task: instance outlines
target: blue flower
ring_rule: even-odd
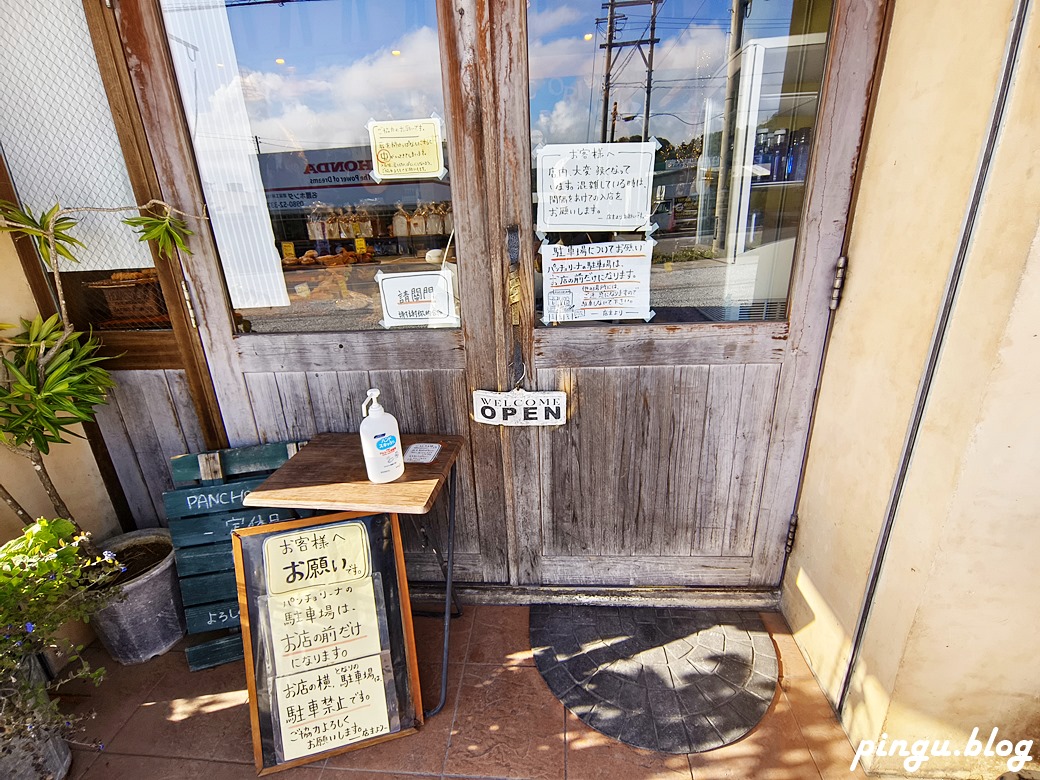
[[[112,551],[105,551],[103,554],[103,558],[107,561],[114,561],[117,555]]]
[[[120,568],[120,572],[125,572],[127,571],[127,567],[125,566],[121,566]]]
[[[28,633],[32,633],[35,629],[35,625],[31,622],[27,622],[25,625],[26,632]]]

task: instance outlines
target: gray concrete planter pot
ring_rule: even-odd
[[[62,737],[53,735],[44,738],[37,752],[43,763],[43,775],[34,767],[32,759],[26,751],[16,750],[8,755],[0,756],[0,776],[7,780],[39,780],[43,777],[55,780],[62,780],[69,772],[72,762],[72,754],[68,744]]]
[[[38,780],[42,777],[52,780],[62,780],[69,772],[72,762],[72,753],[66,740],[59,735],[43,731],[31,746],[24,743],[7,754],[0,755],[0,778],[7,780]],[[21,664],[22,673],[34,685],[43,688],[47,686],[47,677],[41,664],[36,656],[28,656]],[[34,765],[34,759],[38,759],[42,766]]]
[[[186,632],[170,534],[167,529],[148,529],[124,534],[101,543],[101,549],[115,552],[118,560],[129,562],[146,554],[155,560],[142,561],[144,571],[130,580],[116,585],[122,595],[94,615],[90,622],[105,648],[115,660],[124,665],[138,664],[168,651],[184,636]]]

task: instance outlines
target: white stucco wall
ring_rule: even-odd
[[[70,509],[84,528],[91,531],[100,539],[119,532],[118,522],[89,445],[85,440],[76,439],[65,445],[55,445],[46,460],[51,476]],[[31,318],[38,313],[9,233],[0,233],[0,278],[4,279],[4,292],[0,299],[0,322],[17,323],[20,317]],[[0,447],[0,480],[32,516],[52,516],[54,510],[27,460]],[[0,539],[5,540],[18,534],[22,524],[4,503],[0,502]]]
[[[985,734],[999,726],[1001,738],[1040,740],[1040,675],[1035,660],[1040,634],[1036,619],[1040,580],[1030,574],[1040,547],[1040,404],[1040,253],[1036,242],[1040,204],[1040,99],[1040,14],[1033,10],[1007,117],[974,234],[966,269],[911,466],[844,720],[852,739],[949,739],[954,751],[977,725]],[[825,370],[799,518],[799,535],[785,578],[783,605],[805,655],[829,696],[836,699],[877,535],[881,525],[946,277],[954,255],[1004,51],[1012,3],[898,1],[851,234],[848,293],[839,312]],[[914,776],[995,777],[1006,769],[1001,759],[982,761],[955,756],[930,759]],[[872,772],[904,774],[901,757],[869,761]]]

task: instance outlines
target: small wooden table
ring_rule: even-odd
[[[325,433],[315,437],[243,500],[246,506],[321,509],[390,514],[396,526],[399,514],[425,515],[433,506],[444,484],[448,483],[448,510],[447,561],[444,567],[446,583],[441,691],[438,705],[423,714],[430,718],[442,709],[446,701],[450,623],[452,615],[456,490],[456,462],[465,442],[462,436],[401,435],[403,450],[416,443],[432,443],[441,445],[441,450],[431,463],[406,463],[404,475],[393,482],[377,484],[368,481],[359,435],[355,433]]]

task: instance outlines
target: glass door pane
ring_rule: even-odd
[[[814,132],[830,14],[830,0],[644,0],[640,2],[571,0],[563,5],[534,0],[528,10],[532,144],[612,144],[657,139],[652,168],[649,226],[655,243],[651,254],[649,299],[654,322],[781,320],[787,317],[787,296]],[[647,233],[605,228],[598,232],[548,233],[546,240],[567,245],[642,240]],[[544,281],[539,273],[535,286],[540,290]]]
[[[373,161],[369,122],[424,120],[421,140],[428,152],[448,159],[438,129],[444,114],[435,5],[433,0],[321,0],[277,3],[212,0],[186,4],[178,0],[162,0],[163,12],[182,97],[238,329],[243,332],[302,332],[380,329],[384,327],[450,327],[458,325],[451,191],[445,163],[437,175],[380,176]]]

